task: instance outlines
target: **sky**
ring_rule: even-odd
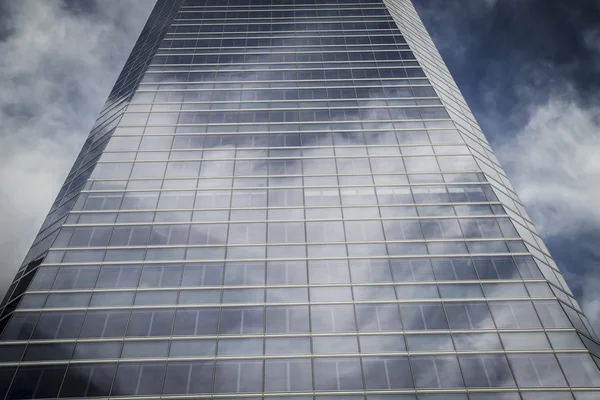
[[[412,0],[507,173],[596,331],[600,332],[600,266],[600,208],[596,206],[600,197],[600,16],[600,0]],[[0,297],[6,289],[25,255],[112,86],[154,4],[154,0],[0,0],[0,133]]]

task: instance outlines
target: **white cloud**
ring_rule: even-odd
[[[569,94],[553,96],[544,104],[532,110],[530,120],[511,141],[505,144],[498,143],[497,151],[511,175],[511,180],[524,203],[532,205],[528,210],[539,223],[538,228],[547,235],[570,234],[577,232],[580,228],[582,223],[589,222],[600,225],[600,210],[597,206],[597,200],[600,196],[600,188],[597,184],[600,180],[600,107],[585,108],[576,104]]]
[[[494,147],[498,156],[505,166],[510,178],[541,234],[546,238],[559,240],[588,234],[600,225],[600,210],[597,205],[600,194],[600,126],[600,106],[582,106],[576,101],[573,89],[567,89],[550,97],[546,103],[538,106],[531,106],[529,110],[530,117],[528,123],[511,139]],[[592,324],[600,332],[600,302],[597,291],[597,285],[600,281],[600,270],[589,264],[600,258],[599,249],[587,247],[582,243],[580,251],[585,251],[584,265],[565,265],[562,269],[572,286],[580,288],[582,295],[580,302]]]
[[[146,0],[110,1],[104,0],[86,4],[87,11],[72,12],[65,0],[18,0],[5,5],[3,20],[9,34],[0,40],[0,121],[0,226],[0,255],[0,296],[4,292],[33,239],[114,82],[155,2]]]

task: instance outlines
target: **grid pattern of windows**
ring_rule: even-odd
[[[481,153],[455,117],[443,88],[430,79],[432,65],[426,51],[412,43],[420,40],[410,2],[387,0],[184,0],[167,23],[161,13],[168,1],[160,0],[151,18],[169,26],[151,53],[132,97],[124,103],[121,117],[51,242],[51,246],[0,333],[0,399],[20,399],[142,396],[146,398],[207,397],[377,399],[592,399],[600,395],[599,347],[594,334],[521,207],[498,187],[499,174],[492,177],[480,159],[495,163],[490,149]]]

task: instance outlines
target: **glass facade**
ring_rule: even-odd
[[[596,337],[503,172],[409,0],[159,0],[74,167],[3,302],[0,323],[0,399],[109,397],[178,398],[278,398],[328,400],[465,400],[596,399],[600,397],[599,345]]]

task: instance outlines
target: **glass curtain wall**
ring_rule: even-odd
[[[383,0],[186,0],[180,6],[83,189],[0,336],[0,399],[95,397],[196,398],[384,399],[419,400],[555,399],[586,400],[600,397],[596,338],[573,298],[543,256],[532,255],[530,240],[514,225],[510,207],[498,196],[438,94],[442,88],[431,83]]]

